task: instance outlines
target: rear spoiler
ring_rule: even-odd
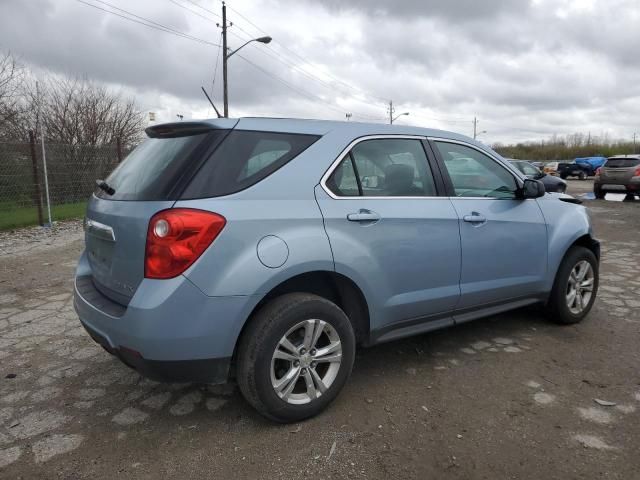
[[[220,120],[206,121],[180,122],[168,123],[151,126],[145,129],[146,135],[151,138],[172,138],[196,135],[210,132],[216,130],[225,130],[232,129],[237,124],[238,120],[234,119],[218,119]]]

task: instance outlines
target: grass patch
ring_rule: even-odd
[[[12,206],[3,202],[0,206],[0,230],[6,230],[34,225],[38,225],[37,207],[22,207]],[[56,221],[83,217],[86,209],[86,202],[78,202],[76,203],[71,203],[51,206],[52,221]],[[45,223],[48,222],[46,206],[43,206],[43,218]]]

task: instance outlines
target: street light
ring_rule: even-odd
[[[485,130],[478,132],[474,134],[474,140],[478,138],[477,137],[483,134],[485,134],[488,132]]]
[[[392,118],[390,123],[393,124],[393,122],[397,120],[399,117],[404,116],[408,116],[409,114],[409,112],[403,112]]]
[[[240,50],[250,43],[255,42],[266,44],[270,43],[273,37],[265,36],[252,39],[246,42],[242,45],[234,50],[230,51],[226,46],[226,18],[224,18],[225,26],[222,31],[225,35],[224,39],[223,72],[223,86],[224,108],[224,116],[226,119],[229,115],[228,108],[228,88],[227,65],[228,59]],[[224,5],[222,9],[225,9]]]

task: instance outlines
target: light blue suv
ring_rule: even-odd
[[[221,383],[235,377],[245,398],[263,415],[280,422],[296,421],[317,414],[335,398],[351,374],[356,344],[366,346],[422,333],[536,303],[546,304],[553,320],[565,324],[578,322],[592,309],[598,286],[599,243],[593,236],[587,210],[568,195],[546,194],[540,181],[528,179],[496,153],[466,137],[448,132],[409,127],[307,120],[242,118],[173,123],[147,128],[148,138],[104,181],[99,181],[86,213],[86,245],[75,274],[75,308],[84,327],[100,345],[145,376],[159,380]]]

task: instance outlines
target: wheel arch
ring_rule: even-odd
[[[355,282],[347,276],[334,271],[316,270],[295,275],[281,282],[269,290],[253,309],[241,329],[237,338],[231,363],[235,365],[238,346],[244,334],[256,313],[271,300],[287,293],[309,293],[317,295],[333,302],[345,312],[353,327],[357,344],[369,344],[370,334],[370,323],[369,306],[364,294]]]

